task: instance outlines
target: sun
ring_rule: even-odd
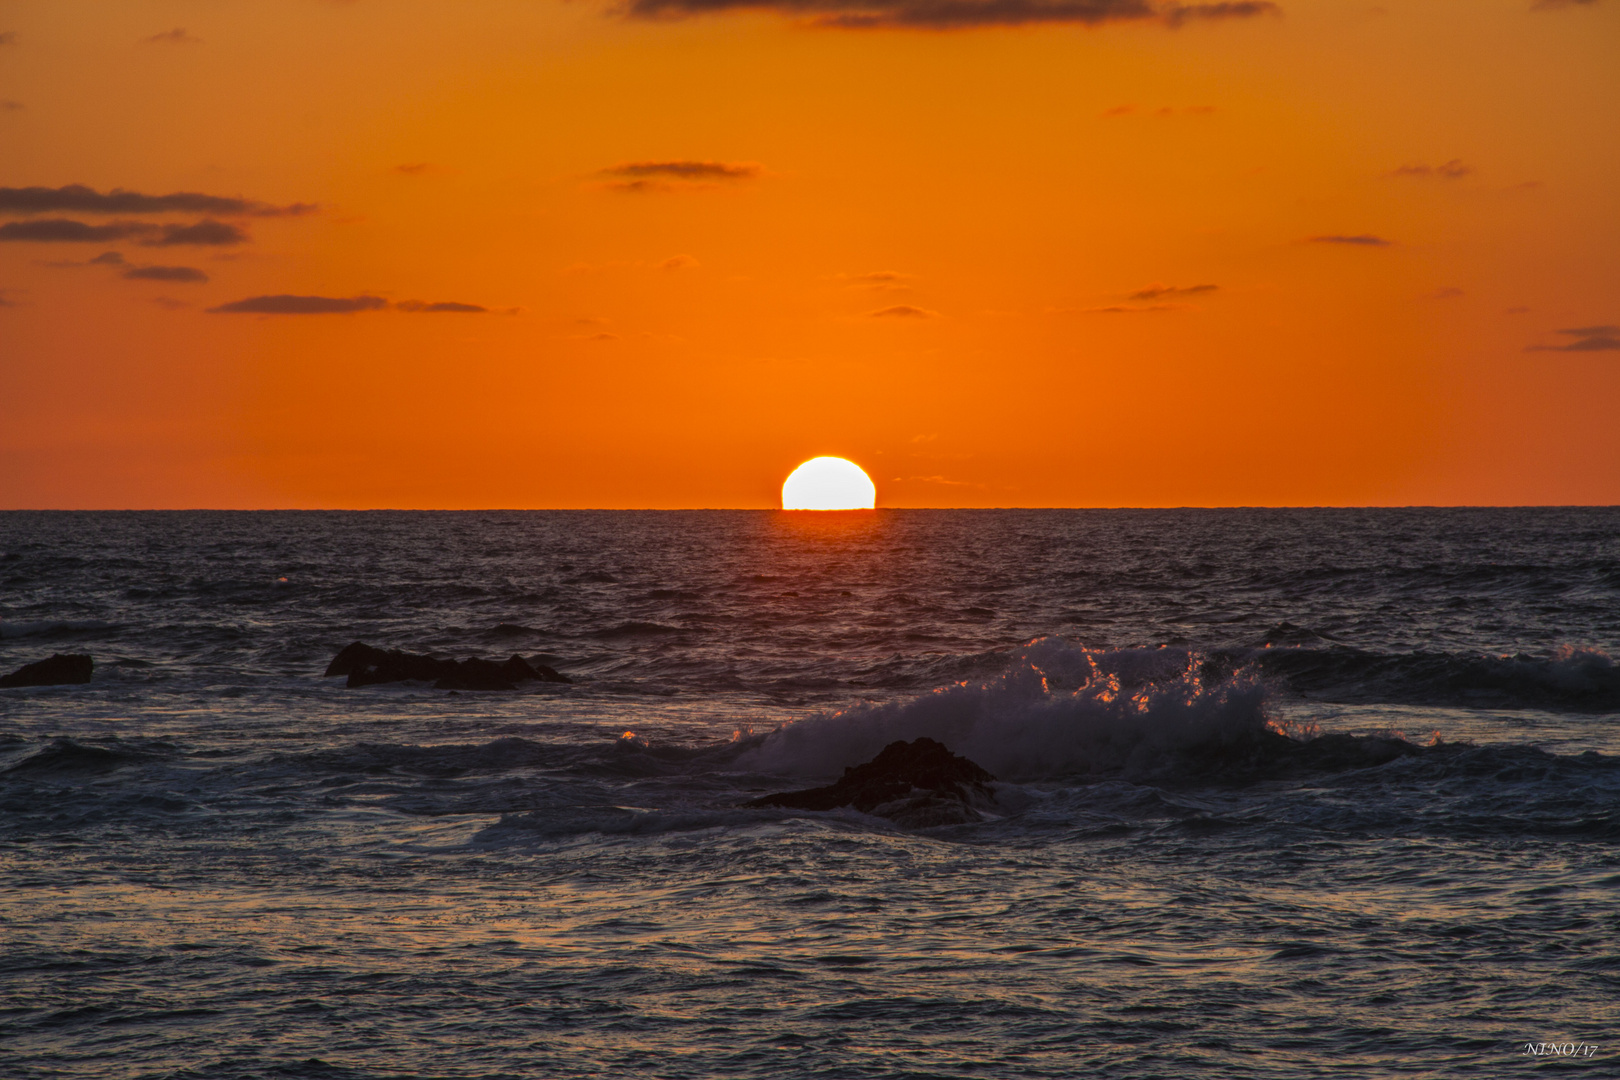
[[[842,510],[873,509],[875,505],[875,485],[859,466],[843,458],[822,456],[803,463],[794,470],[782,486],[782,509],[787,510]]]

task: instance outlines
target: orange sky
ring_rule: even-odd
[[[0,507],[771,507],[792,466],[819,453],[852,457],[877,481],[879,506],[1013,506],[1620,503],[1620,1],[1294,0],[1174,8],[1154,0],[641,0],[640,8],[574,0],[0,0]],[[106,198],[114,188],[148,197],[194,192],[235,202]]]

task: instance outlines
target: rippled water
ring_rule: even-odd
[[[1615,1076],[1620,913],[1620,510],[735,513],[0,513],[0,671],[62,651],[93,655],[90,685],[0,690],[0,1075],[11,1077],[941,1077],[1479,1075],[1548,1067]],[[758,794],[825,783],[894,739],[932,736],[996,773],[994,807],[948,824],[916,828],[849,810],[816,813],[742,807]],[[507,693],[452,693],[413,683],[352,689],[320,672],[354,639],[445,656],[530,656],[576,679]],[[1526,1042],[1598,1047],[1577,1057],[1526,1057]]]

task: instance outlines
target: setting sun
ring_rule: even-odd
[[[803,463],[784,482],[782,493],[782,509],[787,510],[839,510],[872,509],[875,505],[875,485],[858,465],[843,458],[822,456]]]

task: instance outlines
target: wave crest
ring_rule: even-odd
[[[1021,781],[1068,775],[1104,773],[1154,774],[1195,748],[1248,743],[1271,733],[1288,733],[1266,713],[1267,686],[1252,672],[1219,673],[1204,664],[1200,654],[1179,648],[1094,651],[1050,637],[1030,643],[1000,676],[980,683],[963,681],[907,701],[864,705],[787,724],[763,736],[752,736],[736,763],[770,773],[811,776],[836,775],[843,767],[872,759],[888,743],[927,736],[984,767],[1001,780]]]

